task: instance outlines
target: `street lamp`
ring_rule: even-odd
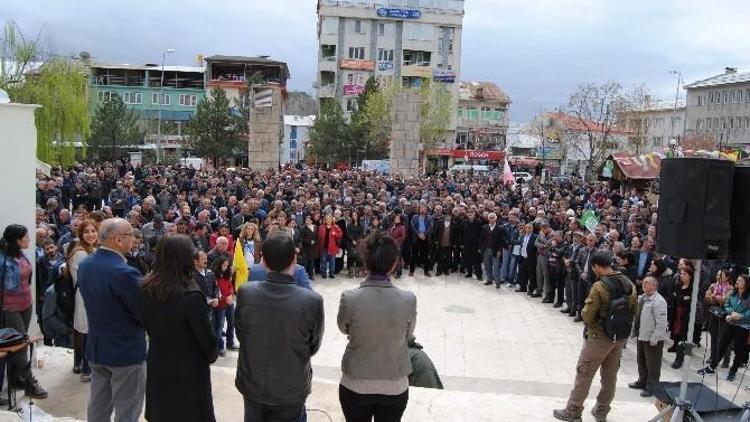
[[[160,152],[161,146],[161,134],[162,112],[162,106],[164,98],[163,88],[164,82],[164,69],[166,57],[167,54],[175,53],[175,49],[169,48],[162,52],[163,54],[161,65],[160,89],[158,97],[158,115],[157,138],[156,157],[157,163],[160,163],[161,156]]]
[[[673,114],[671,124],[671,129],[670,138],[674,138],[674,132],[675,120],[677,116],[677,107],[679,95],[681,79],[681,72],[672,69],[669,73],[676,76],[676,92],[674,104]]]

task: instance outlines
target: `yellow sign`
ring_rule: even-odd
[[[342,59],[340,65],[340,69],[359,70],[363,70],[370,71],[374,70],[375,66],[375,62],[372,60],[362,60]]]
[[[410,66],[403,66],[401,71],[401,75],[404,76],[431,78],[433,74],[433,70],[428,66],[408,65]]]

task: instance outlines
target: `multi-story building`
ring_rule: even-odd
[[[657,148],[666,148],[672,138],[680,142],[684,137],[685,108],[684,104],[662,103],[646,109],[628,112],[619,117],[622,128],[630,132],[629,140],[627,149],[631,152],[639,154],[652,151]]]
[[[347,115],[357,108],[357,96],[364,90],[365,82],[371,77],[376,77],[383,85],[395,81],[406,87],[418,88],[427,80],[445,85],[453,95],[453,108],[457,105],[464,0],[338,0],[318,0],[318,30],[319,50],[317,83],[318,97],[321,102],[331,99],[339,101]],[[451,138],[455,131],[455,119],[451,120],[450,130]]]
[[[181,148],[186,124],[196,114],[198,102],[205,97],[204,74],[204,67],[174,66],[163,66],[152,64],[140,65],[95,63],[88,66],[89,72],[89,103],[92,114],[101,102],[107,100],[113,95],[118,95],[129,109],[137,111],[140,117],[139,122],[145,133],[144,141],[148,144],[156,144],[159,139],[162,150],[173,151]],[[160,110],[161,112],[161,139],[157,137]]]
[[[685,137],[689,139],[694,138],[708,140],[721,147],[744,145],[750,144],[750,72],[738,73],[736,68],[727,67],[724,73],[686,85],[687,95]]]
[[[281,155],[280,162],[282,165],[290,162],[295,163],[306,160],[306,147],[310,139],[309,132],[315,121],[315,115],[299,116],[301,115],[284,115],[284,133],[283,142],[281,148]]]
[[[459,98],[457,111],[456,146],[469,150],[475,149],[482,150],[505,150],[508,125],[508,108],[511,101],[508,95],[494,83],[488,82],[465,82],[461,81],[459,87]]]
[[[286,83],[290,76],[287,64],[283,62],[273,60],[266,56],[251,57],[243,56],[214,55],[205,58],[206,66],[206,86],[207,90],[217,87],[223,89],[231,101],[239,101],[248,81],[259,85],[266,84],[277,85],[286,95]]]

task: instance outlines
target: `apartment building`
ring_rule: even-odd
[[[739,73],[736,68],[727,67],[724,73],[686,85],[687,95],[685,136],[710,139],[717,145],[723,147],[735,147],[741,145],[750,145],[750,72]]]
[[[495,84],[490,82],[466,82],[462,81],[459,85],[459,98],[457,112],[456,146],[468,150],[474,149],[487,150],[505,150],[508,125],[508,109],[511,102],[510,97],[499,87]]]
[[[629,132],[628,148],[631,152],[639,154],[649,152],[655,149],[668,147],[670,139],[681,141],[684,136],[686,110],[684,103],[672,104],[665,102],[643,110],[629,111],[620,117],[621,127]]]
[[[419,88],[427,80],[446,85],[453,94],[455,108],[457,102],[460,67],[462,24],[464,13],[464,0],[318,0],[318,29],[319,51],[317,86],[319,102],[334,99],[340,102],[347,115],[357,108],[357,97],[363,90],[368,78],[375,76],[383,85],[394,81],[406,87]],[[451,123],[451,130],[455,130],[455,118]]]
[[[204,76],[204,68],[193,66],[162,66],[155,64],[140,65],[93,63],[88,66],[89,74],[89,104],[92,115],[101,102],[108,100],[114,95],[118,95],[129,109],[136,111],[140,115],[139,123],[146,132],[144,142],[154,144],[159,140],[162,148],[168,151],[181,149],[187,122],[196,114],[198,102],[205,97]],[[159,115],[161,111],[161,138],[157,138]]]
[[[315,121],[315,115],[284,115],[284,131],[283,142],[281,148],[281,154],[280,162],[282,165],[290,162],[297,163],[306,159],[306,150],[310,137],[309,132]]]

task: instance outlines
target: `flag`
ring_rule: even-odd
[[[586,228],[592,233],[594,233],[596,227],[599,223],[599,219],[597,218],[595,213],[591,210],[586,210],[582,215],[579,221],[581,226]]]
[[[243,243],[239,238],[235,243],[235,248],[233,261],[234,277],[235,289],[238,290],[247,281],[249,274],[249,270],[243,254]]]
[[[516,182],[515,177],[512,172],[509,163],[507,159],[507,157],[506,156],[504,160],[503,179],[503,183],[506,185],[510,185],[511,187],[515,186]]]

